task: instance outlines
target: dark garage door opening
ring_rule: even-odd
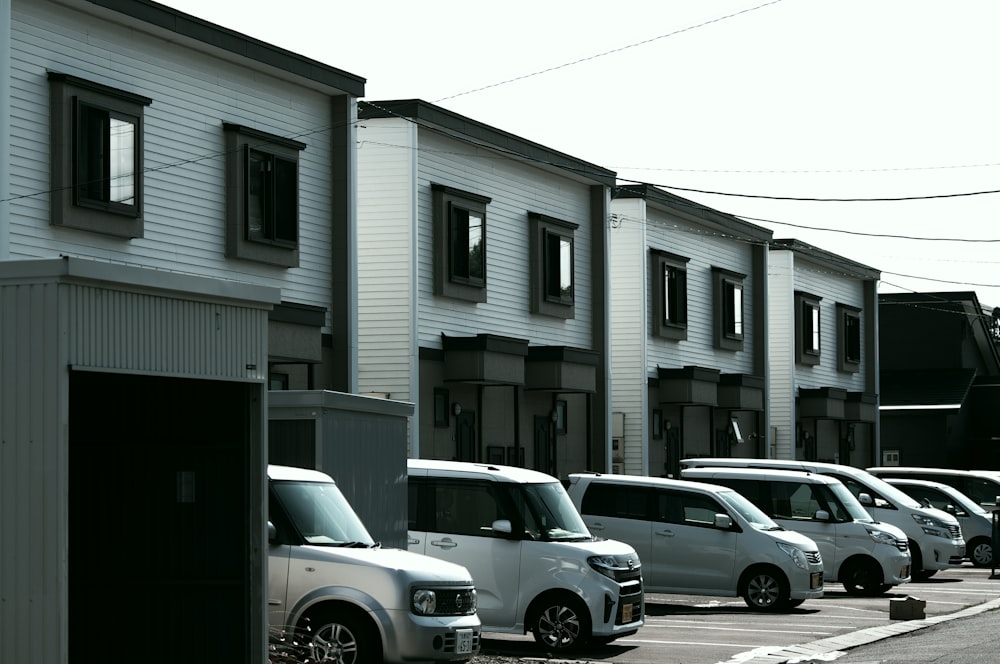
[[[144,662],[249,661],[248,647],[250,530],[248,496],[248,404],[254,387],[240,383],[74,371],[70,380],[69,481],[69,652],[71,661],[139,661]]]

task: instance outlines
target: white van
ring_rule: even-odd
[[[885,481],[903,491],[919,502],[953,514],[960,522],[966,542],[966,555],[975,567],[987,568],[992,566],[992,541],[993,533],[992,514],[971,498],[948,484],[919,479],[903,478],[886,478]]]
[[[681,478],[727,486],[742,494],[783,527],[803,534],[816,542],[822,555],[825,581],[839,581],[849,594],[875,596],[910,580],[910,559],[906,535],[898,529],[888,524],[876,524],[857,500],[843,484],[831,477],[807,472],[763,469],[712,467],[682,469]]]
[[[366,662],[469,661],[480,650],[481,623],[476,614],[476,593],[469,570],[400,549],[382,548],[374,541],[330,476],[313,470],[269,465],[269,495],[268,608],[273,647],[288,661],[333,661],[357,664]]]
[[[883,479],[892,477],[921,479],[950,485],[988,509],[1000,505],[1000,475],[995,471],[967,470],[927,467],[884,466],[868,468],[868,472]]]
[[[408,464],[409,550],[463,565],[471,572],[478,594],[478,614],[486,632],[525,634],[530,631],[536,641],[550,650],[563,650],[593,642],[605,642],[637,632],[644,622],[644,600],[640,563],[634,548],[621,542],[595,538],[588,530],[559,480],[546,474],[520,468],[473,463],[409,459]]]
[[[644,592],[741,597],[750,608],[763,611],[786,610],[823,595],[823,564],[817,544],[800,533],[783,529],[742,495],[726,487],[699,482],[624,475],[582,473],[569,475],[567,491],[591,532],[631,544],[643,562]]]
[[[873,520],[890,524],[902,530],[909,540],[913,578],[920,580],[932,577],[937,571],[961,566],[965,556],[965,544],[960,525],[955,517],[940,510],[925,507],[898,489],[860,468],[838,464],[797,460],[730,458],[692,458],[681,461],[682,467],[747,467],[798,470],[831,476],[842,482],[869,511]]]

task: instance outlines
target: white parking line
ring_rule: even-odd
[[[623,643],[673,645],[704,646],[742,648],[754,648],[759,647],[753,644],[737,644],[728,642],[724,643],[708,642],[675,641],[657,640],[648,640],[628,638],[617,639],[615,643]],[[770,647],[784,647],[782,646],[767,646]]]

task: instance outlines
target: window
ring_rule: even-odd
[[[725,350],[742,350],[744,335],[744,299],[743,295],[745,275],[718,268],[713,268],[713,273],[715,284],[716,311],[715,342],[716,347]]]
[[[235,124],[224,123],[227,151],[227,223],[226,244],[228,257],[239,258],[288,267],[298,267],[298,166],[299,154],[307,146],[302,143]]]
[[[687,263],[690,259],[656,250],[651,250],[652,286],[650,290],[654,297],[653,326],[653,336],[681,340],[687,339]]]
[[[529,212],[530,229],[532,296],[531,300],[532,312],[568,319],[574,317],[575,285],[574,235],[579,225],[555,219],[538,213]]]
[[[816,365],[820,364],[821,332],[820,297],[802,292],[796,292],[796,361],[802,364],[811,365]]]
[[[49,72],[52,126],[51,144],[53,148],[51,163],[52,180],[51,225],[90,231],[128,238],[143,237],[142,204],[143,180],[143,109],[152,103],[151,99],[65,74]]]
[[[859,371],[861,360],[861,326],[860,309],[846,305],[840,304],[837,305],[840,328],[838,337],[839,355],[838,370],[853,373]]]
[[[434,202],[434,280],[435,294],[474,302],[487,302],[487,223],[486,206],[492,199],[480,195],[462,191],[434,183],[432,187]]]
[[[593,516],[597,516],[641,520],[648,520],[648,512],[649,490],[641,487],[622,486],[591,482],[583,497],[581,505],[581,513]]]

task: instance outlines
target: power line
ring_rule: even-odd
[[[938,199],[975,196],[1000,193],[1000,190],[987,190],[967,192],[914,196],[888,197],[855,197],[849,198],[799,197],[727,192],[680,187],[667,184],[651,183],[634,180],[621,180],[624,182],[636,184],[645,184],[669,190],[720,196],[772,200],[810,202],[891,202]]]

